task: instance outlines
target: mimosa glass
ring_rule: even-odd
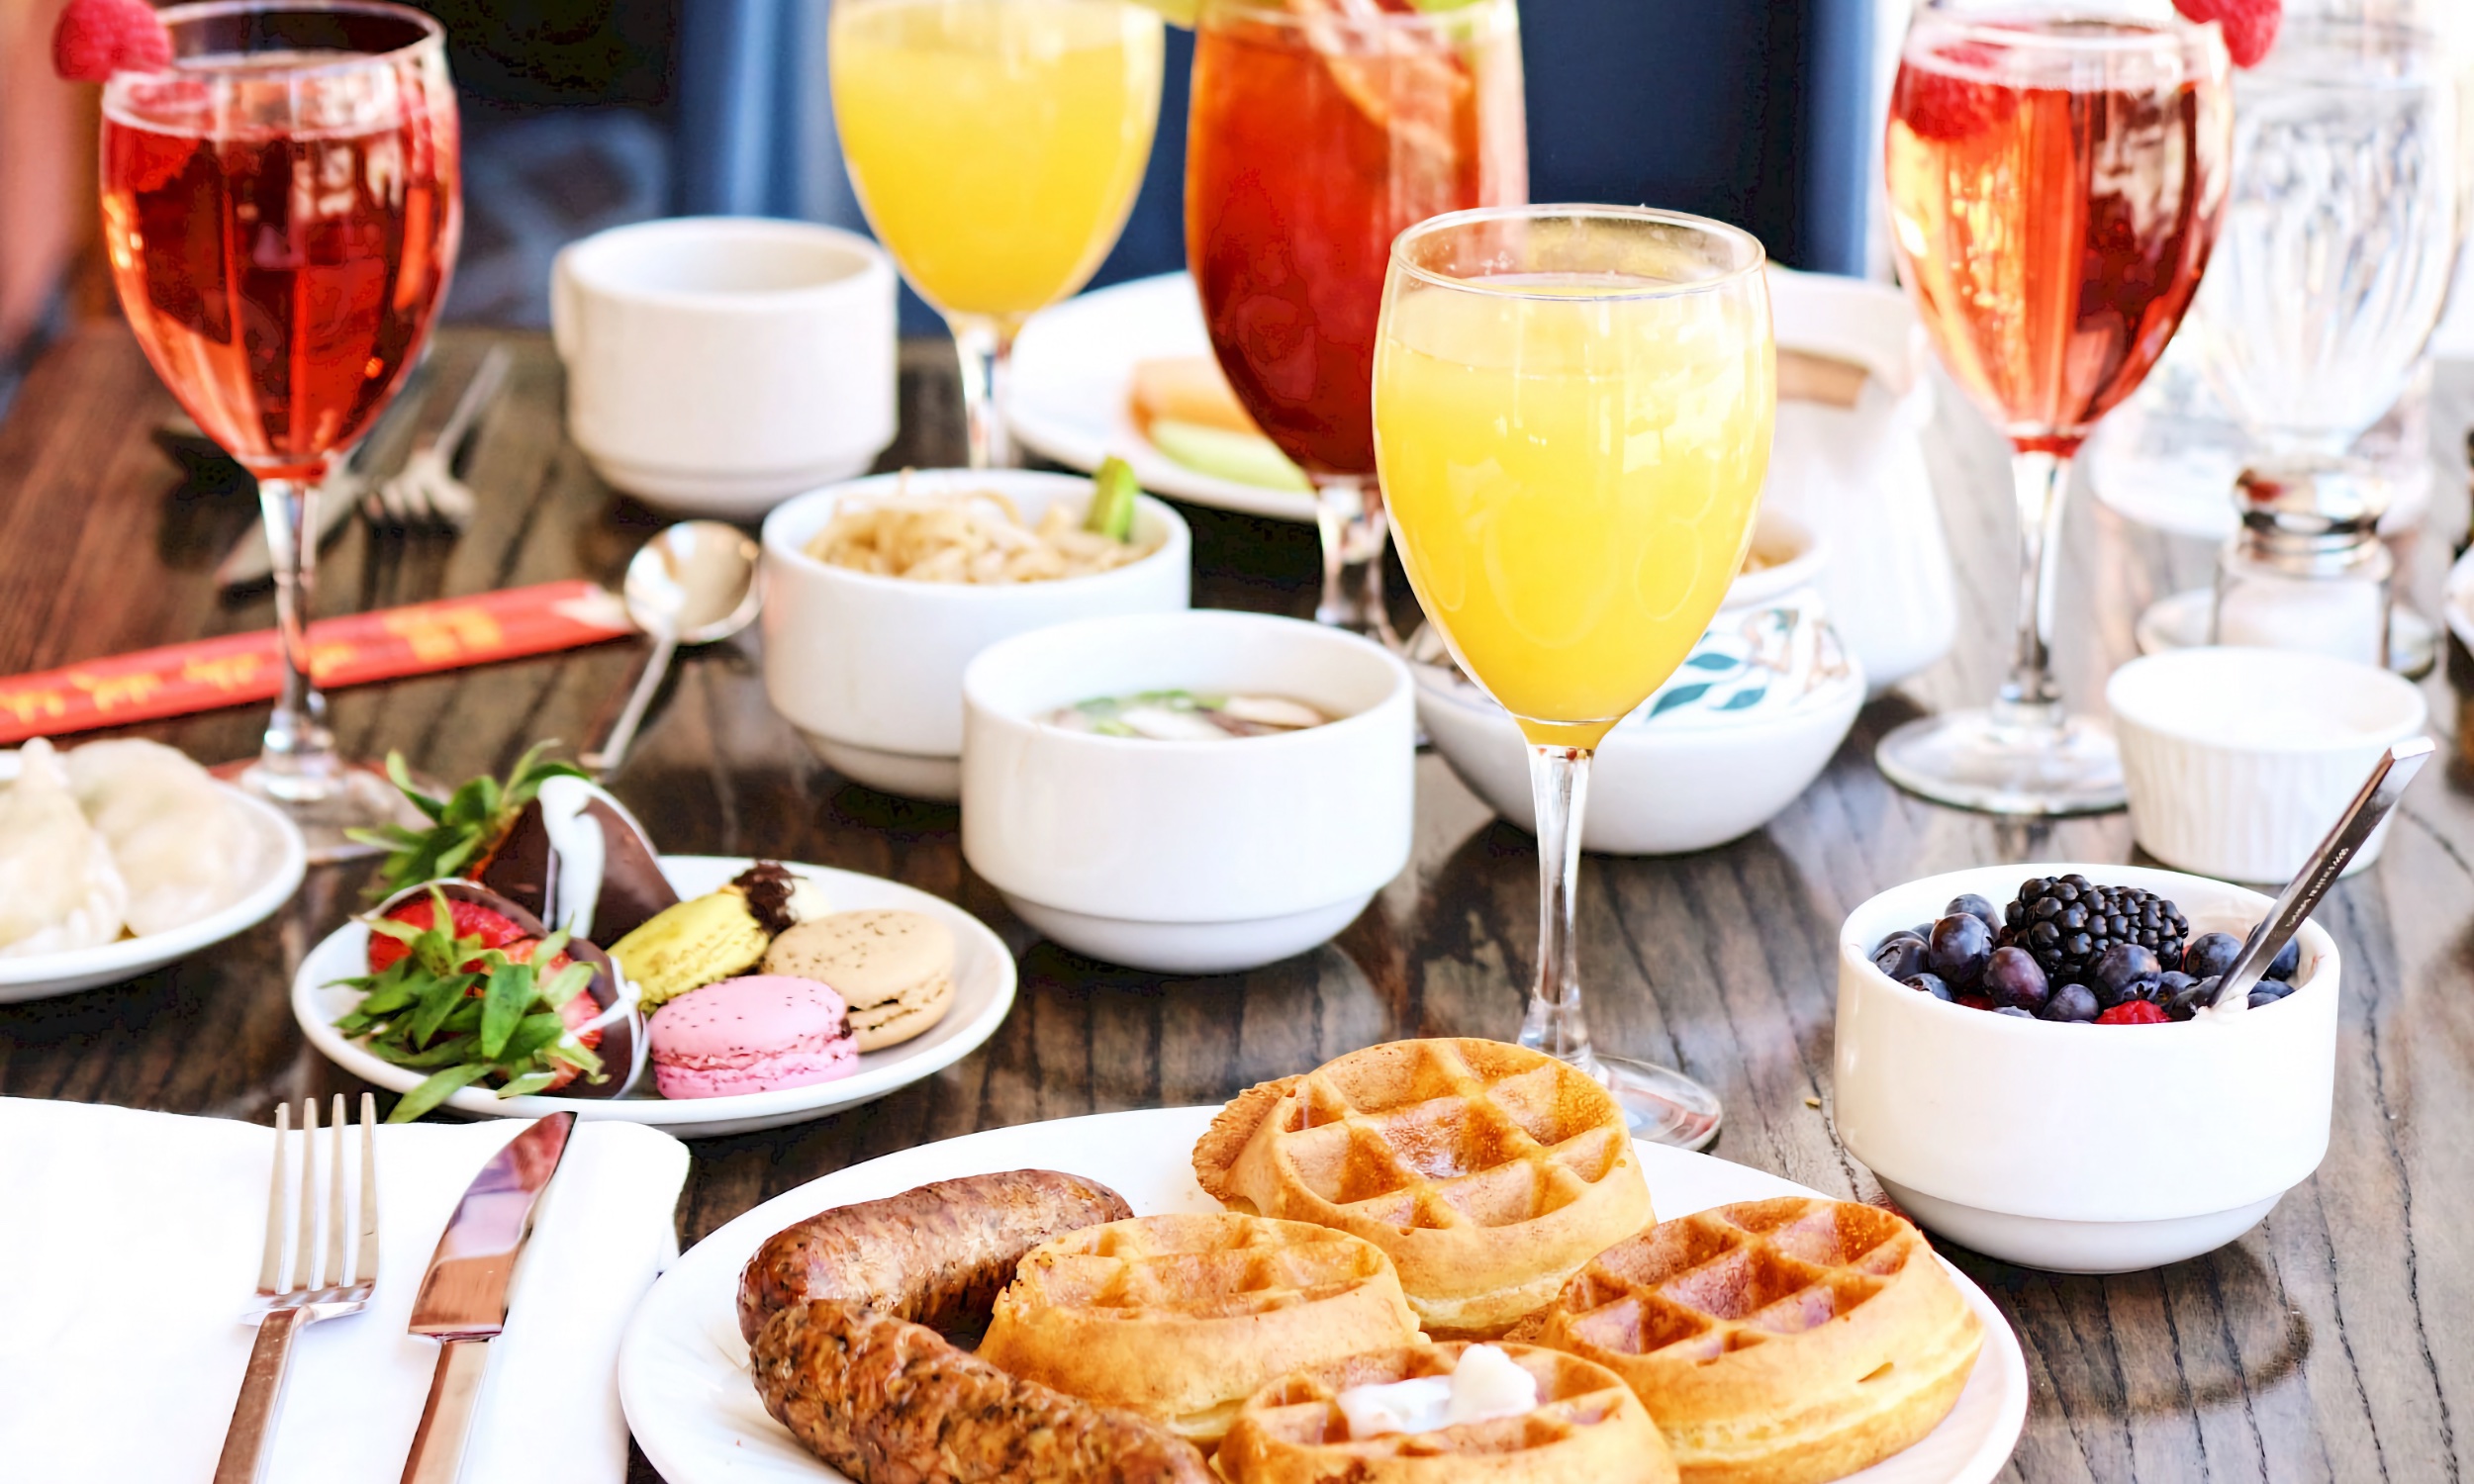
[[[343,832],[400,818],[403,799],[377,771],[338,759],[312,677],[307,629],[316,564],[310,505],[333,464],[362,436],[417,359],[448,281],[460,234],[457,111],[438,23],[410,8],[351,0],[299,3],[229,0],[163,10],[175,59],[167,72],[117,74],[104,89],[101,179],[105,244],[123,310],[158,376],[201,427],[256,477],[272,555],[284,682],[257,760],[238,774],[241,784],[289,809],[308,835],[313,861],[368,852]]]
[[[1100,264],[1121,232],[1144,174],[1157,121],[1165,42],[1160,16],[1125,0],[835,0],[828,29],[829,71],[836,128],[852,182],[871,226],[915,291],[948,320],[961,359],[972,468],[998,467],[1011,462],[1002,416],[1003,383],[1014,337],[1029,315],[1078,291]]]
[[[1899,271],[1948,371],[2011,440],[2022,554],[2016,636],[2009,677],[1993,706],[1910,721],[1884,737],[1875,754],[1882,772],[1901,787],[1946,803],[2005,814],[2051,815],[2121,807],[2125,799],[2119,755],[2108,725],[2067,711],[2050,672],[2053,582],[2069,461],[2099,418],[2138,387],[2175,332],[2202,278],[2225,201],[2232,113],[2226,49],[2215,26],[2088,18],[2096,0],[1928,0],[1910,25],[1890,105],[1884,159]]]
[[[1377,472],[1370,400],[1378,319],[1391,243],[1402,230],[1441,213],[1526,201],[1525,97],[1514,0],[1483,0],[1437,12],[1204,0],[1197,23],[1189,139],[1186,203],[1188,256],[1217,358],[1248,413],[1315,486],[1324,567],[1318,620],[1389,636],[1381,586],[1386,524]]]
[[[1743,231],[1679,214],[1597,206],[1543,206],[1454,213],[1404,232],[1392,250],[1374,373],[1373,417],[1380,471],[1410,584],[1462,669],[1513,714],[1529,742],[1541,863],[1540,933],[1536,977],[1519,1040],[1577,1066],[1611,1087],[1639,1136],[1695,1149],[1715,1138],[1722,1112],[1713,1093],[1678,1071],[1596,1054],[1583,1010],[1573,938],[1581,820],[1592,749],[1673,673],[1702,634],[1743,562],[1767,465],[1775,408],[1774,354],[1761,245]]]

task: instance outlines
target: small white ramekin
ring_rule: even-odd
[[[2412,683],[2376,667],[2310,653],[2235,647],[2200,647],[2154,654],[2132,661],[2115,672],[2106,690],[2123,759],[2134,837],[2154,858],[2178,869],[2234,881],[2280,883],[2296,875],[2359,788],[2383,748],[2421,733],[2427,719],[2425,699]],[[2348,876],[2376,860],[2388,830],[2384,821],[2348,868]]]
[[[846,500],[888,496],[904,476],[885,475],[809,492],[777,508],[763,524],[764,679],[769,700],[827,764],[859,783],[904,796],[943,801],[959,798],[963,728],[962,674],[975,655],[996,641],[1047,625],[1095,615],[1183,610],[1189,604],[1191,562],[1189,528],[1172,508],[1145,495],[1137,503],[1135,535],[1158,549],[1128,565],[1086,577],[999,586],[919,582],[859,572],[818,561],[805,550]],[[1035,523],[1052,502],[1069,501],[1078,511],[1091,496],[1090,479],[1035,471],[911,471],[909,488],[921,492],[994,490],[1015,503],[1025,523]]]
[[[1870,898],[1842,926],[1834,1066],[1834,1110],[1839,1139],[1917,1222],[1977,1252],[2029,1266],[2067,1272],[2135,1271],[2198,1255],[2241,1236],[2320,1164],[2329,1141],[2338,1010],[2339,954],[2328,932],[2304,924],[2294,993],[2257,1009],[2178,1023],[2115,1026],[2047,1023],[1955,1005],[1891,980],[1870,963],[1870,951],[1890,932],[1937,918],[1951,899],[1969,892],[2006,904],[2024,880],[2077,873],[2100,884],[2141,887],[2173,899],[2196,931],[2245,932],[2269,910],[2268,897],[2219,881],[2153,869],[2102,864],[2030,864],[1971,869],[1909,882]]]
[[[1063,946],[1104,961],[1166,973],[1228,973],[1277,961],[1329,940],[1407,865],[1413,834],[1415,690],[1404,664],[1377,645],[1327,626],[1260,614],[1201,610],[1083,620],[1021,635],[987,648],[965,671],[962,842],[965,859],[1023,919]],[[1338,720],[1285,735],[1189,742],[1120,738],[1059,728],[1040,718],[1088,699],[1167,688],[1279,695],[1313,704]]]

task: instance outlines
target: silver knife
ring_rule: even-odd
[[[369,473],[368,460],[389,438],[393,431],[412,417],[426,399],[428,379],[427,358],[381,413],[370,428],[318,489],[313,515],[318,550],[333,539],[359,509],[363,495],[378,482]],[[218,592],[228,593],[269,582],[274,574],[263,520],[253,521],[215,569]]]
[[[527,1237],[536,1201],[557,1170],[576,1119],[572,1112],[546,1116],[509,1142],[482,1169],[462,1196],[422,1280],[408,1332],[439,1340],[441,1352],[402,1479],[403,1484],[452,1484],[458,1475],[487,1361],[489,1342],[502,1332],[507,1314],[509,1284]]]

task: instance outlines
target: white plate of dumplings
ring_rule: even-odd
[[[58,751],[40,738],[0,757],[0,1003],[43,998],[124,980],[151,972],[261,922],[294,893],[303,879],[307,851],[299,830],[275,808],[212,778],[177,750],[143,740],[106,740]]]

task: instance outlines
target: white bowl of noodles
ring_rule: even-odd
[[[963,670],[985,647],[1013,635],[1078,618],[1186,609],[1190,600],[1190,537],[1185,521],[1168,505],[1147,496],[1137,498],[1129,559],[1097,571],[1068,559],[1060,576],[1054,557],[1025,549],[1018,562],[1005,561],[1018,536],[992,543],[989,523],[1009,508],[1019,527],[1034,527],[1058,506],[1078,524],[1094,491],[1089,478],[1036,472],[935,470],[854,480],[799,496],[775,510],[763,524],[765,684],[770,699],[824,762],[858,783],[904,796],[947,802],[959,798]],[[971,505],[951,556],[933,550],[926,524],[881,533],[885,549],[910,543],[941,572],[958,562],[998,581],[955,581],[881,574],[822,559],[809,550],[844,515],[860,520],[883,509],[965,501]]]

